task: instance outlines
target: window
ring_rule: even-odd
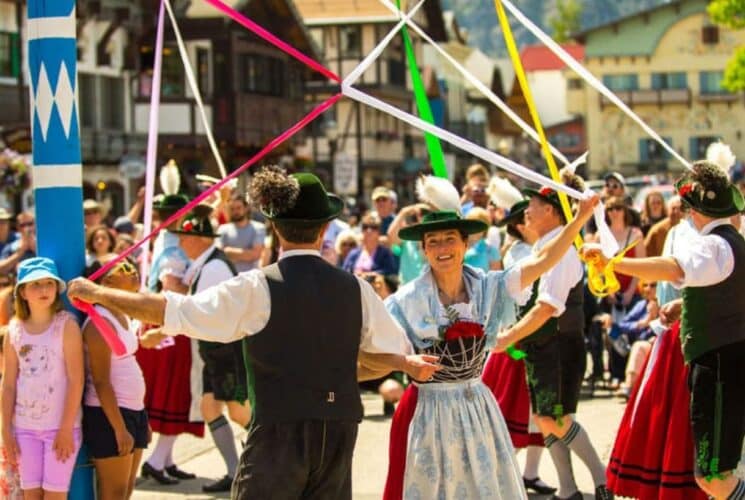
[[[315,27],[313,28],[309,28],[309,33],[312,39],[320,50],[321,54],[325,54],[326,47],[325,46],[325,28],[321,27]]]
[[[210,95],[209,88],[210,73],[209,71],[210,67],[209,62],[209,50],[202,47],[196,48],[197,75],[198,89],[203,97]]]
[[[240,61],[240,73],[241,71],[240,87],[243,92],[254,93],[275,96],[285,96],[285,66],[281,60],[275,58],[250,54],[242,54]]]
[[[340,52],[342,57],[346,56],[349,57],[361,57],[361,33],[360,26],[356,25],[352,26],[343,26],[339,28],[340,40]]]
[[[652,139],[642,139],[639,141],[640,161],[642,163],[664,161],[671,158],[670,153],[661,145],[656,141]],[[672,140],[668,137],[663,137],[663,140],[668,144],[672,146]]]
[[[79,108],[80,126],[86,128],[92,128],[96,126],[95,119],[95,113],[98,108],[96,104],[95,76],[83,73],[78,73],[78,88]]]
[[[714,136],[701,136],[697,137],[691,137],[689,147],[690,145],[690,159],[694,161],[706,158],[706,153],[709,145],[719,140],[719,138]]]
[[[721,85],[723,78],[723,71],[707,71],[699,73],[700,85],[700,94],[719,94],[728,92]]]
[[[100,77],[99,82],[100,87],[101,105],[99,109],[101,113],[101,124],[102,128],[107,129],[120,130],[124,129],[124,83],[121,78],[113,77]]]
[[[702,42],[705,44],[709,44],[714,45],[719,43],[719,31],[718,26],[714,25],[709,25],[702,28]]]
[[[669,73],[653,73],[651,82],[652,84],[652,88],[656,90],[671,89],[685,89],[688,87],[687,82],[687,76],[685,72],[673,72]]]
[[[16,33],[0,32],[0,77],[18,77],[20,72],[20,59],[18,49],[18,34]]]
[[[164,47],[162,58],[162,85],[161,92],[163,97],[185,97],[185,81],[183,64],[177,50],[171,47]]]
[[[572,78],[568,79],[567,84],[568,89],[582,89],[583,87],[583,82],[581,79],[577,78]]]
[[[603,75],[603,81],[604,85],[613,91],[629,91],[638,90],[639,87],[638,82],[638,75],[634,74],[617,74],[615,75]]]

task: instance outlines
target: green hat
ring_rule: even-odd
[[[175,211],[181,209],[189,203],[189,199],[186,195],[180,194],[171,194],[163,196],[160,200],[153,203],[153,209],[161,211]]]
[[[693,209],[706,216],[716,218],[725,218],[742,212],[745,208],[745,201],[738,188],[728,181],[726,185],[712,186],[708,187],[686,175],[675,183],[676,190],[681,199]]]
[[[502,227],[512,223],[517,223],[522,217],[526,208],[527,208],[530,200],[522,200],[516,203],[511,207],[507,216],[506,216],[497,223],[497,227]]]
[[[488,230],[488,225],[481,221],[477,220],[463,219],[454,211],[434,211],[425,215],[420,223],[403,228],[399,232],[398,237],[403,240],[421,241],[425,234],[429,232],[440,231],[454,229],[470,234],[480,233]]]
[[[538,197],[554,206],[563,214],[561,205],[557,191],[549,187],[543,187],[539,190],[536,190],[527,188],[522,190],[522,192],[527,198]]]
[[[314,174],[302,172],[289,176],[297,180],[299,187],[299,193],[293,207],[288,210],[278,213],[268,213],[262,205],[261,212],[270,220],[316,223],[326,222],[337,217],[343,209],[343,201],[335,195],[327,193],[321,181]]]
[[[174,229],[169,231],[178,234],[202,237],[214,238],[218,237],[210,220],[209,217],[201,217],[192,213],[184,219],[180,229]]]

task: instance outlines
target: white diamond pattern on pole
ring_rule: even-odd
[[[72,113],[74,108],[74,96],[73,86],[70,80],[69,75],[64,62],[61,63],[58,80],[54,98],[67,139],[70,135]]]
[[[54,103],[54,97],[49,82],[45,65],[42,63],[40,68],[37,86],[34,103],[34,108],[38,117],[44,142],[46,140],[51,114]]]

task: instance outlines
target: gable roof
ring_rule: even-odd
[[[548,48],[544,45],[529,45],[524,47],[519,55],[525,70],[529,72],[533,71],[560,70],[566,67],[566,64],[562,61]],[[575,59],[580,62],[584,59],[584,46],[577,44],[561,44],[561,47],[565,50]]]

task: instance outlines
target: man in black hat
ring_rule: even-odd
[[[358,352],[366,352],[388,364],[388,370],[404,370],[416,379],[428,379],[437,369],[432,356],[410,355],[412,346],[368,283],[325,262],[319,252],[326,226],[342,210],[342,200],[327,193],[316,176],[304,172],[288,176],[277,168],[260,170],[252,180],[251,195],[278,234],[283,253],[278,263],[263,269],[248,271],[193,296],[132,294],[105,289],[82,279],[72,281],[69,296],[109,305],[145,321],[164,325],[165,333],[184,333],[203,340],[226,342],[242,339],[250,383],[249,398],[253,412],[252,425],[233,486],[233,499],[262,498],[351,499],[351,459],[362,409],[357,382]]]
[[[519,341],[527,356],[525,360],[532,408],[538,426],[557,469],[560,484],[557,499],[582,499],[575,481],[570,463],[570,450],[574,451],[589,468],[596,488],[595,494],[597,499],[613,498],[606,488],[605,469],[585,430],[571,415],[576,413],[586,362],[584,343],[583,286],[583,267],[575,249],[571,247],[556,266],[541,276],[532,307],[523,315],[519,321],[500,336],[497,349]],[[533,247],[533,251],[539,251],[560,232],[566,223],[557,192],[545,187],[538,191],[527,188],[523,193],[531,199],[524,213],[526,226],[537,234],[538,238]],[[581,191],[585,188],[579,177],[569,176],[572,187]]]
[[[745,240],[730,223],[730,217],[743,211],[745,204],[742,194],[729,180],[727,173],[710,161],[698,161],[676,184],[677,193],[690,209],[690,220],[700,235],[688,244],[676,247],[670,257],[624,258],[615,264],[615,270],[648,281],[669,281],[683,292],[680,332],[685,361],[689,365],[690,415],[694,439],[696,480],[700,488],[713,498],[738,500],[745,499],[745,483],[732,474],[740,459],[745,435],[745,401],[741,395],[745,383],[745,251]],[[586,248],[585,253],[591,257],[597,257],[604,266],[608,262],[599,250]]]

